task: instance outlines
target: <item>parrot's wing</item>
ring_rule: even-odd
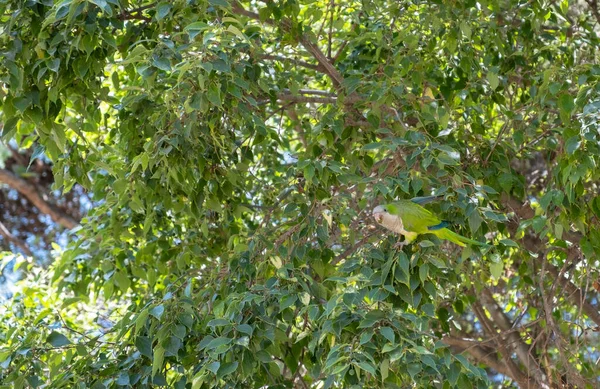
[[[444,221],[446,220],[442,221],[439,224],[431,226],[428,227],[428,230],[433,231],[442,229],[447,227],[451,225],[452,224],[448,221]]]
[[[405,230],[412,231],[420,233],[424,233],[428,231],[429,227],[440,225],[441,220],[439,219],[428,210],[411,201],[400,201],[388,205],[388,211],[392,214],[398,215],[402,221]]]
[[[416,197],[412,198],[411,201],[419,205],[423,205],[428,203],[442,199],[445,196],[441,195],[436,195],[438,196],[432,196]]]

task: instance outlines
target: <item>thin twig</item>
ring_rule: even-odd
[[[508,122],[509,121],[505,122],[503,126],[499,132],[492,147],[490,151],[486,157],[483,163],[484,166],[486,166],[490,157],[498,144],[504,132],[508,127]]]
[[[359,241],[352,246],[347,249],[329,263],[333,266],[337,265],[340,262],[345,259],[359,248],[368,242],[368,240],[376,234],[381,233],[381,229],[377,228],[372,232],[364,237]]]
[[[331,1],[329,6],[331,10],[330,14],[329,27],[328,36],[328,40],[327,55],[330,60],[332,59],[332,38],[333,24],[335,8],[335,2],[336,1],[332,0]]]
[[[316,65],[300,60],[298,60],[282,56],[276,55],[264,54],[259,57],[262,59],[269,60],[273,60],[283,62],[287,62],[316,71],[321,71],[322,67],[318,65]]]

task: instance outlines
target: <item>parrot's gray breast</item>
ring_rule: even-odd
[[[403,225],[402,220],[398,217],[393,215],[387,214],[386,213],[383,217],[382,221],[380,224],[386,228],[390,230],[399,234],[405,234],[406,232],[403,227]]]

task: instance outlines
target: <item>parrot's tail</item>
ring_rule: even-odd
[[[445,228],[439,230],[431,231],[431,233],[435,234],[439,238],[448,240],[462,247],[464,247],[468,244],[480,246],[485,247],[490,247],[488,244],[471,239],[465,237],[450,230]]]

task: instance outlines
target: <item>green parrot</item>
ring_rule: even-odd
[[[446,228],[451,223],[439,219],[428,210],[419,204],[425,204],[441,197],[442,196],[430,196],[428,197],[420,197],[409,200],[402,200],[384,205],[379,205],[373,209],[373,216],[377,222],[384,227],[392,231],[405,236],[405,241],[398,246],[402,246],[410,243],[415,240],[418,235],[430,233],[436,235],[438,238],[448,240],[460,246],[464,247],[468,244],[483,246],[488,248],[488,244],[467,238],[456,233]]]

